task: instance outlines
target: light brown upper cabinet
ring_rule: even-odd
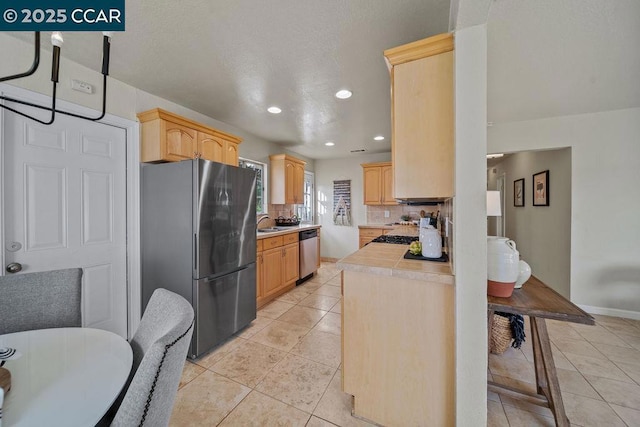
[[[271,171],[271,188],[270,203],[275,204],[302,204],[304,201],[303,197],[304,177],[304,167],[306,163],[302,160],[296,158],[285,154],[270,155]]]
[[[394,166],[394,197],[398,199],[443,199],[453,196],[454,152],[453,127],[454,122],[453,99],[454,95],[453,78],[453,56],[454,42],[452,34],[442,34],[387,50],[383,53],[391,72],[392,106],[392,162]]]
[[[188,159],[201,158],[221,163],[229,164],[234,166],[238,166],[238,146],[242,140],[237,137],[158,108],[137,114],[142,128],[141,151],[141,162],[155,162],[178,161]]]
[[[398,205],[393,196],[393,170],[391,162],[382,162],[380,163],[370,163],[361,165],[363,169],[364,193],[364,205]]]

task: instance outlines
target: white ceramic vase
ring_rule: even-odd
[[[487,253],[488,265],[487,276],[488,280],[496,282],[513,284],[517,287],[521,287],[529,278],[531,274],[531,268],[526,262],[521,260],[514,241],[504,237],[488,236],[487,245]]]

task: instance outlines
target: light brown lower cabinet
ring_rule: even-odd
[[[360,228],[359,231],[359,248],[361,248],[374,239],[382,235],[390,234],[393,230],[388,229],[376,228]]]
[[[264,269],[263,248],[262,241],[258,239],[257,244],[256,269],[256,297],[258,305],[261,301],[263,297],[262,291],[263,287],[264,275]]]
[[[284,256],[282,247],[271,249],[263,252],[264,266],[264,291],[263,296],[267,297],[279,291],[284,286],[283,275],[283,263]]]
[[[343,270],[342,275],[342,383],[343,391],[353,396],[353,414],[382,425],[397,426],[421,425],[432,426],[455,426],[455,385],[454,286],[450,284],[376,275],[368,273]]]
[[[299,245],[297,242],[283,247],[283,285],[286,286],[293,284],[294,286],[299,277]]]
[[[282,294],[295,287],[295,283],[299,278],[299,252],[298,233],[292,233],[280,236],[264,239],[260,243],[264,251],[258,253],[257,266],[257,306],[260,307]]]

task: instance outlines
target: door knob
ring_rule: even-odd
[[[20,263],[12,262],[13,263],[9,263],[6,267],[6,271],[9,273],[17,273],[21,271],[22,270],[22,266]]]

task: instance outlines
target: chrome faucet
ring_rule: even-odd
[[[257,220],[256,226],[258,229],[258,226],[262,220],[270,218],[268,215],[266,215],[262,216],[259,220]]]

